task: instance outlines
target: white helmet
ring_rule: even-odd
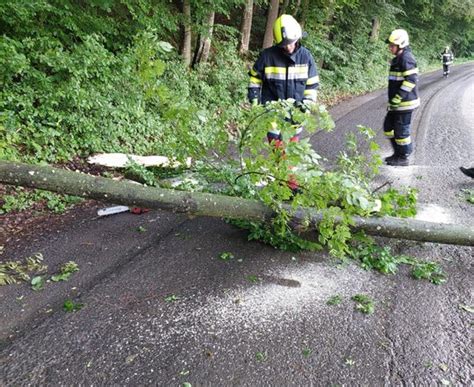
[[[397,29],[392,31],[390,35],[386,41],[386,43],[393,44],[399,46],[399,48],[403,48],[408,46],[409,44],[409,37],[407,31],[403,29]]]
[[[283,14],[275,20],[273,27],[273,32],[275,43],[278,45],[285,45],[293,43],[298,40],[302,38],[302,29],[300,25],[293,16],[289,15]]]

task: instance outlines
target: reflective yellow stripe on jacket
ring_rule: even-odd
[[[265,67],[265,76],[267,79],[290,80],[299,80],[297,79],[303,80],[308,79],[308,70],[309,70],[307,65],[296,66],[288,67],[289,68],[283,67]]]
[[[399,104],[395,105],[389,104],[388,106],[389,110],[394,111],[412,110],[420,105],[420,99],[418,98],[416,99],[407,101],[403,101]]]
[[[416,86],[416,84],[405,80],[402,83],[401,87],[400,87],[401,89],[406,91],[409,92]]]

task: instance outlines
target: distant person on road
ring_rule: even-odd
[[[393,154],[385,159],[386,164],[393,166],[409,166],[409,156],[413,150],[412,138],[410,134],[411,128],[411,123],[413,111],[420,105],[417,86],[418,78],[418,71],[417,64],[409,44],[409,37],[407,31],[400,29],[392,31],[386,42],[389,46],[390,51],[394,57],[391,61],[388,80],[388,110],[384,122],[384,134],[390,141],[393,148]]]
[[[466,175],[472,178],[474,178],[474,167],[470,168],[468,168],[460,167],[460,170]]]
[[[443,76],[447,78],[449,75],[450,69],[449,71],[449,66],[453,63],[454,57],[448,45],[446,47],[442,54],[441,54],[443,65]]]
[[[319,84],[319,78],[317,68],[312,55],[309,50],[301,45],[299,41],[303,36],[303,32],[299,23],[290,15],[284,14],[277,18],[273,26],[274,45],[263,50],[255,63],[249,72],[250,80],[248,90],[248,99],[254,105],[281,100],[294,100],[295,105],[304,109],[305,105],[315,103],[317,99],[317,91]],[[278,149],[283,149],[284,145],[280,130],[275,123],[268,130],[266,139]],[[293,122],[292,118],[288,116],[288,121],[295,125],[295,132],[289,141],[298,142],[300,134],[303,129],[297,122]],[[288,185],[294,192],[298,190],[298,183],[290,176]]]

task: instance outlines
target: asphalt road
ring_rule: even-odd
[[[123,214],[102,218],[96,216],[97,207],[83,207],[66,216],[61,224],[48,225],[18,241],[9,241],[1,259],[19,259],[41,251],[52,273],[65,261],[74,260],[81,269],[68,282],[48,283],[43,291],[34,292],[26,284],[0,287],[0,385],[75,385],[79,384],[160,385],[285,385],[468,385],[472,383],[472,313],[461,306],[473,306],[473,248],[403,241],[379,240],[397,252],[440,263],[448,275],[447,283],[437,286],[426,281],[414,280],[404,267],[396,275],[388,276],[364,270],[352,263],[341,265],[324,253],[286,253],[256,242],[248,242],[245,232],[216,219],[194,218],[158,211],[141,215]],[[414,164],[409,167],[382,167],[380,181],[392,180],[398,186],[413,185],[420,190],[420,219],[474,225],[474,207],[465,201],[461,189],[474,189],[473,182],[459,172],[459,165],[474,165],[474,64],[455,66],[449,79],[442,79],[441,71],[421,76],[422,107],[417,111],[414,124],[415,144]],[[314,147],[328,159],[334,159],[345,133],[359,124],[380,128],[385,114],[385,91],[379,91],[344,103],[331,110],[338,126],[333,133],[313,136]],[[356,310],[351,297],[359,293],[368,294],[375,302],[375,314],[365,315]],[[67,298],[84,305],[75,313],[65,313],[61,307]],[[391,153],[387,142],[381,134],[377,139],[385,156]],[[326,305],[327,299],[339,294],[343,302],[336,306]],[[226,261],[219,259],[221,252],[231,252],[235,258]]]

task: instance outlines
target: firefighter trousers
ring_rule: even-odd
[[[413,145],[411,137],[411,120],[413,111],[388,111],[384,121],[384,133],[386,137],[390,139],[395,155],[402,157],[407,157],[413,152]]]

